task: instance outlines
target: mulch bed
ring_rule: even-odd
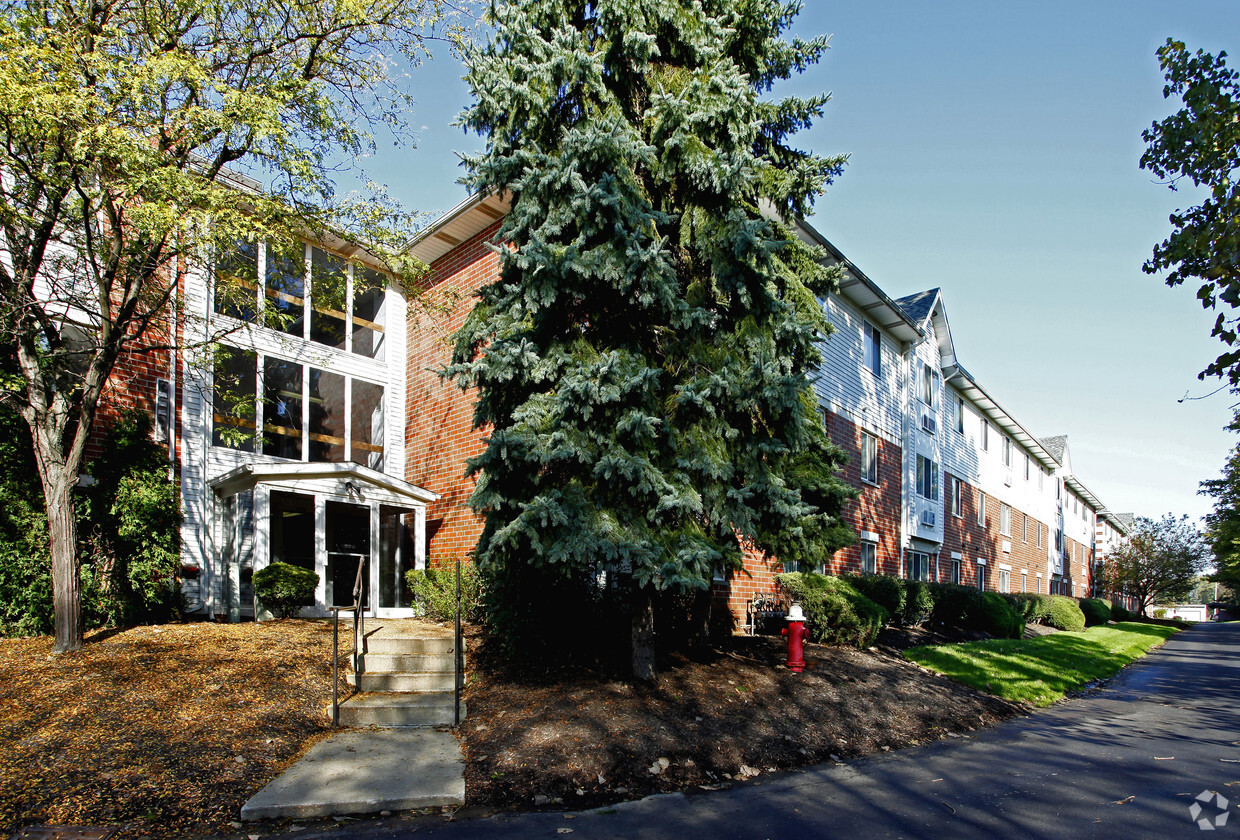
[[[655,683],[646,684],[595,671],[508,665],[484,650],[471,652],[475,665],[467,695],[468,717],[460,730],[467,761],[467,803],[484,809],[587,808],[650,794],[699,787],[712,789],[768,772],[897,749],[984,727],[1026,711],[1023,707],[978,692],[925,671],[899,656],[899,648],[954,639],[919,631],[901,631],[880,639],[880,646],[865,651],[807,645],[807,670],[798,676],[783,667],[785,649],[781,639],[735,637],[725,647],[691,658],[681,655],[664,657]]]
[[[330,623],[310,621],[283,621],[270,623],[169,625],[90,634],[82,651],[52,657],[50,638],[0,640],[0,663],[7,678],[0,685],[0,836],[7,837],[29,824],[128,825],[122,837],[178,838],[230,829],[241,805],[327,731],[330,699]]]
[[[704,653],[664,655],[655,683],[633,682],[607,670],[513,664],[471,631],[468,713],[460,732],[466,759],[467,814],[509,809],[592,807],[654,793],[702,787],[713,789],[776,770],[882,752],[984,727],[1022,712],[1023,708],[940,678],[901,658],[898,650],[911,645],[964,640],[917,631],[886,632],[870,651],[807,646],[808,671],[798,676],[783,668],[784,645],[777,637],[737,638]],[[331,623],[315,620],[236,625],[184,624],[96,633],[78,653],[51,657],[51,639],[0,640],[0,663],[8,677],[0,689],[0,837],[34,824],[121,825],[123,838],[239,837],[281,829],[281,823],[242,827],[236,821],[241,804],[329,731]]]

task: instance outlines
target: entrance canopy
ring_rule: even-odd
[[[326,615],[331,607],[352,603],[352,587],[360,566],[364,567],[364,600],[368,613],[384,617],[411,616],[413,608],[404,578],[409,570],[425,567],[425,505],[440,498],[435,493],[355,463],[247,463],[209,481],[215,496],[213,523],[218,569],[229,576],[235,568],[237,583],[224,595],[229,609],[249,614],[254,596],[248,585],[248,575],[274,561],[314,570],[320,578],[313,602],[307,601],[303,615]],[[262,616],[256,603],[253,614]]]

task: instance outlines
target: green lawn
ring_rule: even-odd
[[[1063,698],[1066,692],[1113,675],[1177,632],[1177,628],[1124,621],[1115,625],[1089,628],[1082,632],[1063,632],[1031,639],[1014,640],[1000,639],[968,643],[912,648],[904,652],[908,659],[958,681],[1006,699],[1041,706],[1049,705]]]

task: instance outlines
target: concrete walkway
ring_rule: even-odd
[[[304,818],[416,809],[465,803],[464,761],[459,743],[452,732],[428,728],[390,728],[342,731],[315,745],[305,756],[252,797],[241,809],[241,819]]]

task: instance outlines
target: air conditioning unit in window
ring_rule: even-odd
[[[920,518],[920,522],[922,526],[930,527],[934,527],[936,522],[935,510],[926,509],[921,511]]]
[[[937,426],[935,418],[931,415],[927,413],[922,415],[921,420],[921,425],[922,429],[933,434],[936,432],[936,426]]]

